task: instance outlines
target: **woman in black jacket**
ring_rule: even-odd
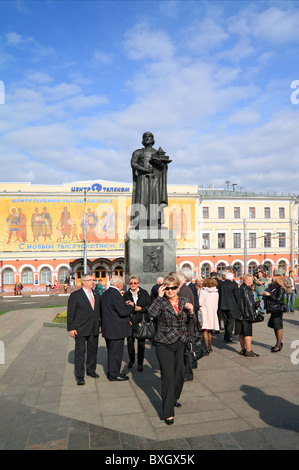
[[[131,316],[132,329],[133,333],[136,325],[143,320],[143,316],[145,316],[145,320],[149,322],[149,318],[147,314],[148,309],[151,303],[149,294],[146,290],[140,287],[140,280],[138,276],[132,275],[129,279],[129,283],[130,287],[128,291],[126,291],[123,298],[133,306],[134,304],[134,310]],[[138,348],[137,353],[138,371],[141,372],[143,371],[143,365],[145,349],[145,340],[138,339]],[[128,353],[130,361],[129,360],[128,368],[132,368],[135,361],[135,346],[134,348],[135,339],[132,334],[132,336],[128,337],[127,340]]]
[[[264,293],[264,297],[265,295],[267,300],[266,305],[266,311],[271,314],[270,318],[268,322],[268,327],[273,328],[275,334],[276,340],[276,344],[271,348],[271,352],[280,352],[283,346],[282,340],[283,334],[283,313],[286,309],[284,302],[285,295],[286,289],[282,275],[275,275],[272,280],[270,287]]]
[[[239,339],[241,347],[241,351],[240,354],[249,357],[255,357],[260,356],[253,352],[251,348],[252,328],[252,321],[254,317],[255,310],[259,307],[260,303],[255,301],[253,291],[252,293],[253,276],[249,274],[245,274],[243,277],[243,283],[240,287],[240,318],[235,320],[235,335],[239,334]]]

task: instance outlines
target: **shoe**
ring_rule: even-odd
[[[93,373],[87,373],[87,376],[89,376],[93,378],[99,378],[99,375],[95,372],[91,372]]]
[[[129,380],[129,377],[124,375],[119,375],[119,376],[115,378],[111,377],[108,377],[108,380],[111,381],[124,381]]]
[[[176,402],[174,405],[174,407],[180,408],[181,406],[182,408],[182,404],[180,402]]]
[[[241,355],[245,355],[246,351],[246,349],[241,349],[240,354]]]
[[[273,353],[281,351],[283,346],[283,344],[282,342],[280,346],[275,346],[271,348],[271,352]]]
[[[224,339],[224,342],[227,343],[232,343],[233,342],[232,338],[228,338],[230,339]]]
[[[77,385],[84,385],[85,383],[84,379],[82,378],[77,378]]]
[[[143,365],[138,365],[138,369],[137,367],[138,372],[142,372],[143,370]]]
[[[291,310],[291,312],[295,312],[295,310]]]
[[[193,378],[190,378],[186,377],[185,376],[184,381],[193,381]]]
[[[246,351],[244,354],[245,357],[259,357],[259,354],[254,353],[252,350],[250,351]]]
[[[171,419],[165,419],[165,423],[168,425],[173,425],[174,423],[174,418],[169,418]]]
[[[128,363],[128,368],[131,369],[134,363],[135,362],[131,361]]]

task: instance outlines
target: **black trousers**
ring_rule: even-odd
[[[137,339],[137,357],[138,365],[142,365],[144,360],[145,346],[145,340],[143,340]],[[134,363],[135,361],[135,337],[131,336],[127,338],[127,343],[128,353],[130,361]]]
[[[96,368],[97,360],[98,342],[99,336],[92,333],[88,336],[75,336],[75,374],[76,378],[84,378],[85,366],[85,354],[87,348],[86,367],[86,372],[89,374],[95,372]]]
[[[221,310],[222,318],[223,316],[224,328],[224,340],[230,340],[233,333],[234,328],[235,324],[235,312],[232,310]]]
[[[171,344],[156,343],[156,352],[161,371],[162,393],[162,406],[164,419],[174,416],[174,405],[179,398],[184,384],[185,371],[184,356],[185,344],[178,340],[175,343]]]
[[[123,356],[124,342],[124,338],[116,339],[111,339],[105,338],[107,349],[107,374],[108,378],[117,378],[120,374],[121,365]]]

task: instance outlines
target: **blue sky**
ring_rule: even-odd
[[[130,158],[134,149],[140,148],[143,131],[154,132],[157,149],[160,145],[173,161],[169,167],[168,183],[226,186],[226,180],[245,190],[299,193],[299,1],[234,1],[106,0],[1,0],[0,5],[0,80],[5,87],[5,103],[0,105],[0,153],[2,182],[25,181],[40,184],[51,184],[103,179],[112,181],[131,182]]]

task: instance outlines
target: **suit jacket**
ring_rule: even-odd
[[[144,317],[145,321],[149,321],[149,318],[147,314],[148,309],[151,304],[150,296],[146,290],[140,287],[139,286],[138,296],[136,305],[142,308],[142,310],[138,312],[137,313],[134,309],[131,315],[131,320],[133,324],[133,328],[136,323],[142,321],[144,315]],[[130,289],[126,291],[123,297],[125,301],[129,300],[134,302],[133,296],[130,290]]]
[[[82,288],[78,290],[71,293],[68,301],[67,312],[67,331],[77,330],[78,336],[89,336],[93,331],[96,335],[99,333],[100,323],[100,296],[94,293],[95,302],[95,306],[94,311],[86,294]]]
[[[131,336],[132,335],[132,331],[130,323],[130,315],[133,311],[135,307],[128,305],[119,291],[115,287],[111,287],[103,293],[100,299],[102,327],[102,336],[108,339],[119,339]]]
[[[189,287],[193,294],[194,298],[194,309],[195,313],[198,313],[199,309],[199,298],[197,289],[195,285],[191,282],[186,285]]]
[[[190,300],[179,296],[179,314],[177,314],[166,297],[158,297],[153,302],[149,308],[148,312],[150,316],[157,319],[157,329],[155,339],[158,343],[171,344],[179,340],[184,343],[187,343],[189,339],[189,333],[187,327],[190,317],[194,317],[194,315],[190,315],[184,305]]]
[[[240,308],[240,294],[238,286],[236,282],[227,279],[227,280],[218,283],[219,299],[219,308],[222,310],[227,310],[234,311],[239,314]]]

